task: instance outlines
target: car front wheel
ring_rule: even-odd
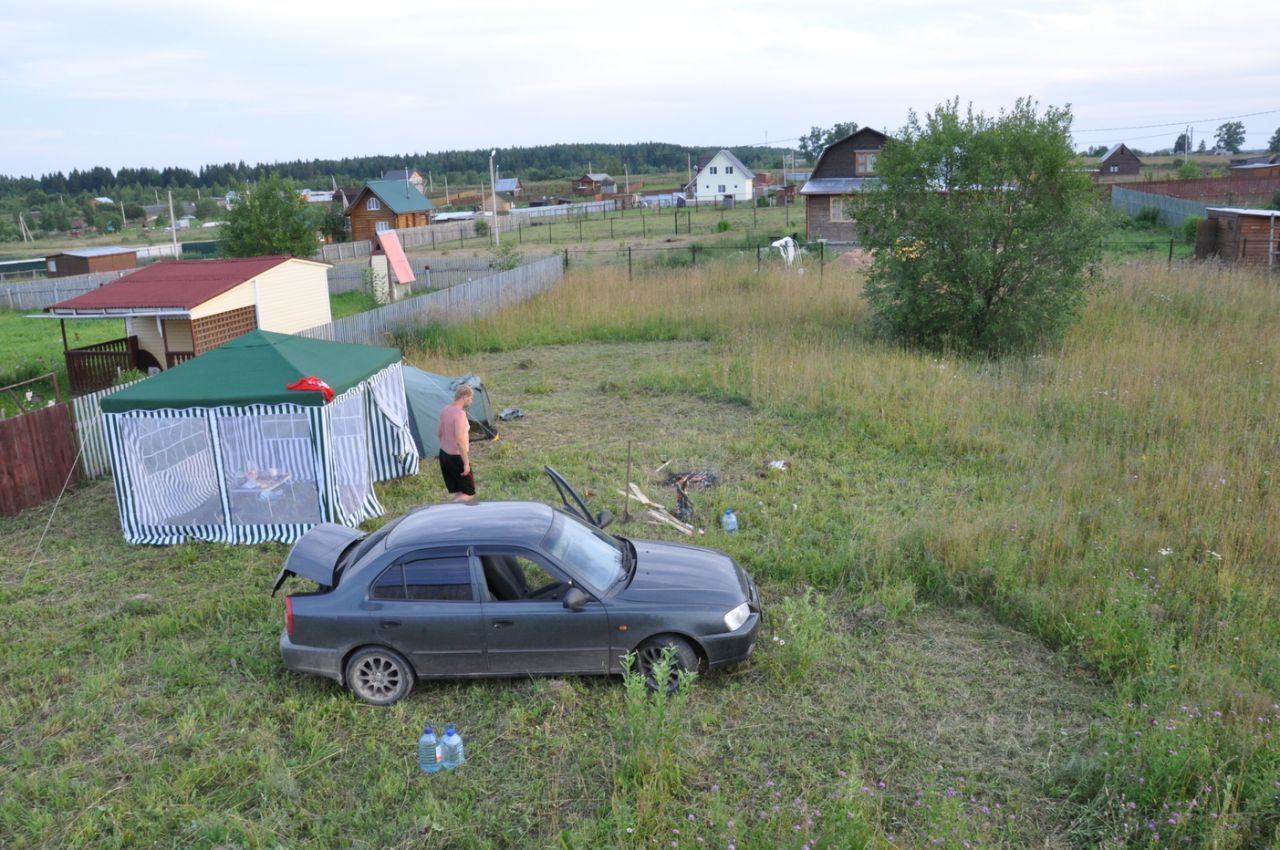
[[[697,652],[687,640],[672,634],[650,638],[637,648],[637,669],[645,678],[650,690],[657,691],[659,687],[655,674],[655,669],[666,653],[670,650],[671,658],[665,690],[669,693],[674,693],[678,686],[680,671],[698,672],[700,664]]]
[[[413,687],[413,674],[407,662],[397,652],[381,647],[366,647],[353,654],[347,662],[345,679],[348,686],[355,695],[367,703],[380,706],[391,705],[406,696]]]

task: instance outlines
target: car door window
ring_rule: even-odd
[[[524,553],[491,551],[480,556],[490,600],[502,602],[544,601],[559,599],[567,585],[562,579],[550,572],[546,566]]]
[[[370,597],[376,599],[430,601],[474,601],[470,562],[466,556],[451,556],[447,557],[421,558],[412,557],[391,566],[376,579],[371,588]]]

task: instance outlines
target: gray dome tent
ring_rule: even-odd
[[[403,368],[403,377],[409,412],[409,427],[421,457],[435,457],[439,450],[437,431],[440,414],[444,407],[453,402],[456,387],[464,383],[472,388],[475,397],[467,415],[475,431],[478,427],[485,440],[497,439],[497,432],[492,426],[493,410],[483,383],[479,377],[471,374],[454,379],[427,372],[405,364]]]

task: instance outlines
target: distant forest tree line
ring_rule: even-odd
[[[95,208],[88,200],[105,194],[124,206],[132,221],[138,206],[165,201],[165,192],[173,190],[175,200],[189,201],[223,195],[235,187],[256,183],[275,175],[314,189],[361,185],[365,180],[381,178],[385,172],[406,168],[432,175],[436,191],[441,193],[446,175],[454,191],[488,182],[490,149],[288,161],[250,165],[244,162],[207,165],[196,171],[181,167],[125,167],[115,171],[105,166],[44,174],[39,177],[0,175],[0,242],[18,238],[17,213],[27,212],[27,225],[34,230],[65,230],[77,216],[100,227],[96,219],[114,216],[119,227],[119,206],[112,210]],[[588,143],[499,148],[496,160],[504,176],[518,176],[524,181],[572,180],[588,170],[607,172],[621,179],[626,170],[633,176],[656,172],[683,172],[702,155],[717,149],[656,142],[620,144]],[[780,168],[786,149],[770,147],[731,148],[743,162],[756,169]]]
[[[322,190],[333,182],[350,185],[381,177],[387,171],[406,168],[448,177],[464,184],[488,179],[489,150],[475,150],[304,160],[249,165],[244,162],[205,165],[197,171],[180,167],[111,169],[103,166],[31,177],[0,176],[0,198],[37,191],[47,195],[92,193],[136,189],[149,196],[152,190],[201,189],[220,194],[239,184],[254,183],[273,174]],[[503,172],[530,181],[573,179],[590,169],[623,175],[624,167],[632,173],[684,171],[690,160],[715,150],[655,142],[624,144],[563,144],[498,149],[497,161]],[[779,167],[785,149],[753,147],[731,149],[746,164],[758,168]]]

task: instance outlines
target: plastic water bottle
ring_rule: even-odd
[[[729,533],[736,533],[738,530],[738,524],[735,512],[731,509],[726,509],[722,518],[722,526],[723,530]]]
[[[441,740],[442,764],[444,768],[452,770],[465,762],[463,739],[458,733],[454,724],[450,723],[446,725],[444,736]]]
[[[442,748],[432,728],[429,724],[418,741],[418,753],[420,768],[427,773],[435,773],[440,771],[442,766]]]

